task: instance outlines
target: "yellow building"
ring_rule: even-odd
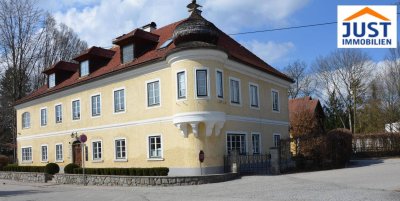
[[[83,134],[87,135],[85,167],[170,167],[169,175],[200,175],[201,171],[198,157],[201,149],[205,154],[202,172],[208,174],[223,172],[223,156],[229,154],[234,150],[250,155],[267,153],[270,147],[277,146],[280,138],[288,138],[288,105],[287,90],[292,80],[264,62],[202,17],[195,0],[189,7],[191,13],[189,18],[157,29],[155,23],[136,29],[113,40],[114,46],[110,49],[93,47],[73,58],[79,64],[62,61],[44,70],[49,82],[44,86],[16,103],[18,127],[18,152],[20,164],[40,166],[50,162],[58,163],[61,168],[70,163],[82,164],[82,151],[76,137]]]

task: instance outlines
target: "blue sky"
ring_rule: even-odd
[[[110,47],[112,39],[135,28],[154,21],[160,26],[168,24],[184,18],[188,16],[186,6],[189,0],[57,0],[39,0],[40,7],[54,14],[57,20],[66,24],[74,29],[82,39],[86,40],[90,46]],[[285,27],[331,22],[337,20],[337,5],[389,5],[400,1],[396,0],[245,0],[198,0],[199,4],[203,5],[203,16],[214,23],[226,33],[234,33]],[[335,24],[323,26],[243,35],[232,36],[238,41],[266,61],[280,70],[290,62],[299,59],[311,65],[317,56],[324,56],[335,50],[337,45],[336,38],[337,33]],[[383,60],[388,49],[364,49],[376,62]]]

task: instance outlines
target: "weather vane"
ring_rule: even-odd
[[[203,7],[202,6],[196,3],[196,0],[192,0],[192,3],[189,4],[188,3],[187,8],[190,10],[188,11],[193,13],[194,12],[201,13],[202,11],[197,8]]]

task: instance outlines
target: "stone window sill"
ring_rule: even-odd
[[[164,161],[164,158],[149,158],[146,160],[151,161]]]
[[[103,163],[105,161],[103,160],[93,160],[92,163]]]
[[[128,160],[126,159],[115,159],[114,162],[128,162]]]

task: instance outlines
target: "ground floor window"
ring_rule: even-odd
[[[260,154],[260,134],[252,134],[252,146],[253,154]]]
[[[22,161],[32,161],[32,147],[25,147],[27,148],[22,148]]]
[[[161,136],[149,136],[149,158],[162,158],[162,151]]]
[[[281,137],[280,134],[274,134],[274,141],[273,139],[274,143],[275,148],[276,147],[280,147],[280,140],[281,142],[280,137]]]
[[[41,148],[41,156],[42,156],[41,160],[45,162],[48,161],[48,149],[47,145],[42,145]]]
[[[246,138],[244,134],[228,134],[227,137],[227,150],[228,154],[230,154],[234,151],[236,151],[240,154],[246,154]]]
[[[63,161],[63,149],[62,144],[56,144],[56,161]]]
[[[115,158],[118,160],[122,160],[126,159],[126,143],[125,139],[119,139],[115,140],[115,155],[116,153]]]
[[[92,148],[93,160],[101,160],[102,158],[102,145],[101,141],[96,141],[92,142]]]

